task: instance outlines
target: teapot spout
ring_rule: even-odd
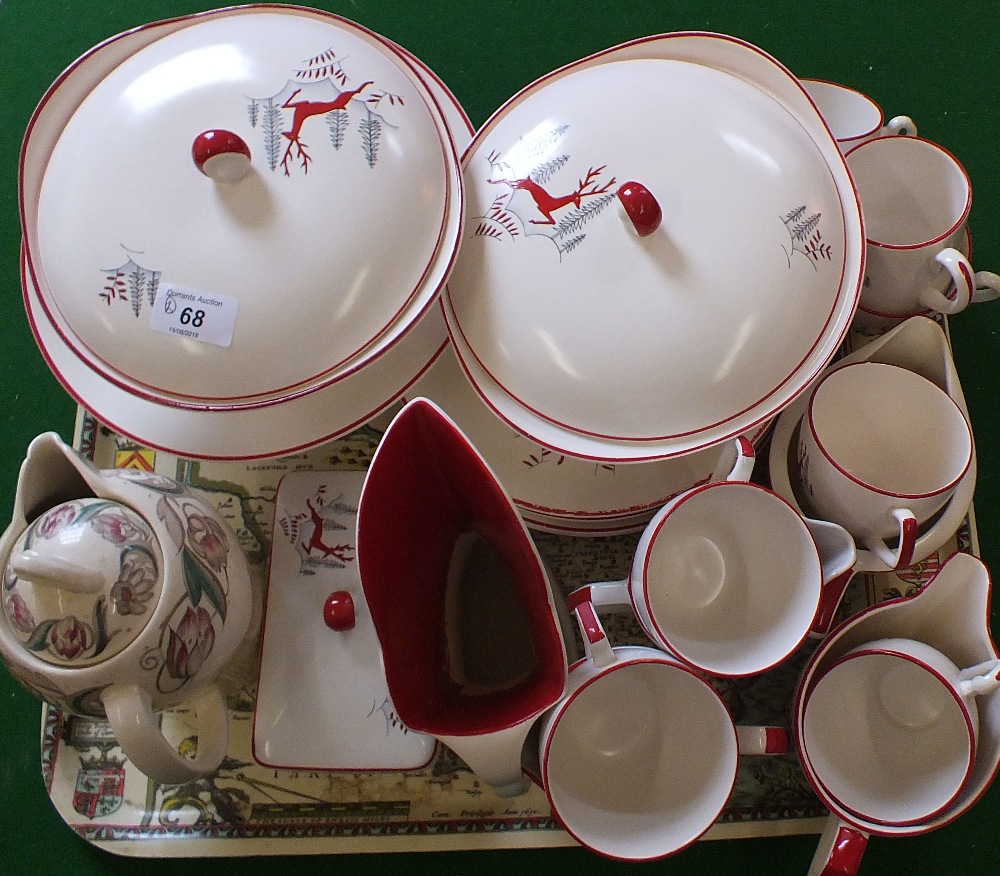
[[[95,496],[96,492],[87,476],[89,472],[87,465],[70,446],[65,443],[56,432],[46,432],[38,436],[30,443],[19,473],[14,506],[14,524],[27,524],[55,505],[75,499]]]

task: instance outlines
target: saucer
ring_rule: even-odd
[[[897,365],[913,371],[932,381],[949,395],[968,419],[968,412],[946,336],[941,326],[929,317],[914,316],[832,365],[831,369],[857,362],[870,361]],[[811,391],[809,387],[778,417],[773,430],[769,461],[772,488],[806,516],[812,516],[796,477],[791,474],[797,467],[796,455],[799,424],[807,409]],[[943,545],[955,534],[971,507],[976,478],[976,459],[974,451],[972,461],[949,501],[938,515],[923,527],[917,538],[912,563],[919,563]],[[884,572],[892,570],[871,551],[859,547],[855,572]]]
[[[309,770],[413,770],[430,763],[436,744],[433,738],[410,730],[401,724],[390,701],[382,665],[380,648],[362,588],[356,558],[357,513],[365,471],[295,472],[285,475],[278,488],[253,733],[253,754],[258,763],[273,768]],[[331,593],[344,590],[353,600],[356,621],[352,629],[332,630],[324,620],[324,606]]]

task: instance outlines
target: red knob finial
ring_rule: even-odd
[[[645,186],[635,181],[630,181],[621,185],[617,191],[618,197],[637,234],[641,237],[649,236],[660,226],[662,219],[662,210],[657,200]]]
[[[331,593],[324,602],[323,613],[324,621],[329,628],[339,631],[351,630],[356,624],[356,616],[353,598],[348,591],[339,590]]]
[[[251,155],[249,148],[244,140],[234,132],[222,129],[215,129],[202,132],[195,139],[192,145],[192,158],[199,170],[217,182],[234,183],[246,176],[250,169]]]

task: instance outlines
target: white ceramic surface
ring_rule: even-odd
[[[917,316],[910,318],[885,334],[846,356],[831,367],[840,367],[855,362],[884,362],[907,368],[923,376],[945,391],[967,417],[968,412],[947,339],[940,325],[927,317]],[[798,399],[777,418],[772,432],[769,456],[769,471],[773,489],[789,501],[806,516],[817,516],[799,481],[797,452],[799,425],[808,405],[808,394]],[[918,531],[911,562],[920,562],[947,542],[958,529],[971,507],[977,474],[977,463],[974,451],[969,465],[951,497],[938,516]],[[857,571],[889,571],[892,567],[871,550],[858,545]]]
[[[584,460],[551,450],[524,437],[498,417],[479,397],[464,373],[450,344],[407,393],[406,397],[424,396],[436,402],[455,420],[492,467],[528,523],[581,533],[603,534],[641,529],[651,514],[676,494],[708,479],[727,449],[711,448],[674,459],[638,464],[615,464]]]
[[[613,50],[551,74],[516,96],[481,129],[464,160],[469,216],[465,244],[445,295],[450,302],[449,329],[476,388],[497,408],[509,399],[504,415],[524,434],[575,455],[638,459],[687,453],[753,427],[781,408],[834,353],[856,303],[861,261],[861,216],[841,155],[809,99],[788,72],[754,48],[726,38],[684,34]],[[638,179],[663,203],[663,227],[641,241],[613,208],[611,177]],[[687,117],[713,145],[709,150],[694,148]],[[542,195],[575,188],[576,195],[556,207]],[[589,111],[595,94],[606,94],[610,116]],[[605,403],[625,386],[630,390],[617,406]],[[696,53],[711,43],[701,61],[685,57],[692,45]],[[775,357],[774,333],[789,340]],[[627,140],[607,135],[613,128],[630,131]],[[662,136],[668,136],[670,161],[663,160]],[[635,81],[659,82],[656,88],[635,89]],[[775,165],[783,168],[776,181],[769,174]]]
[[[400,722],[389,699],[376,636],[358,573],[355,550],[356,516],[365,472],[295,472],[285,475],[278,488],[254,721],[253,756],[263,765],[284,769],[325,770],[417,769],[433,757],[435,739],[409,730]],[[344,631],[329,628],[322,609],[331,592],[350,593],[355,610],[353,627]]]
[[[416,319],[423,308],[410,309],[439,262],[450,264],[457,241],[461,185],[453,171],[456,155],[438,106],[414,68],[389,43],[341,19],[292,9],[259,7],[192,21],[130,56],[84,96],[70,118],[51,119],[47,96],[31,128],[62,125],[40,176],[36,221],[26,223],[29,257],[39,285],[71,330],[70,345],[86,347],[112,370],[156,392],[213,400],[267,396],[326,379],[376,341],[403,314]],[[191,143],[200,132],[216,128],[237,129],[256,155],[252,173],[238,183],[218,184],[198,172],[191,159]],[[209,303],[206,318],[217,319],[210,302],[235,298],[231,343],[193,341],[194,323],[157,332],[155,317],[172,290]],[[258,350],[276,337],[297,339],[296,356],[281,357],[265,376],[248,366]],[[119,133],[80,167],[78,147],[111,124]],[[322,116],[330,122],[309,133],[301,127]],[[388,245],[401,257],[384,260],[377,253]],[[95,272],[93,296],[80,280]],[[346,133],[336,134],[336,118],[340,112]],[[85,221],[97,212],[106,217],[99,223]]]
[[[540,418],[531,422],[531,440],[556,453],[600,463],[647,463],[667,459],[692,458],[706,448],[686,454],[664,454],[656,449],[627,442],[612,441],[580,435]],[[452,344],[464,373],[488,409],[518,434],[522,433],[525,410],[495,383],[474,357],[461,336],[456,334],[451,337]],[[755,445],[764,437],[773,422],[769,418],[742,434]],[[546,522],[549,527],[557,527],[566,525],[564,520],[525,511],[526,515]],[[454,322],[454,312],[447,295],[441,297],[441,307],[448,322]],[[721,444],[712,446],[712,452],[718,454]],[[572,447],[570,452],[564,451],[564,447]]]
[[[823,80],[811,79],[802,79],[801,83],[816,104],[819,111],[830,128],[843,153],[865,141],[886,135],[917,135],[917,126],[910,117],[904,115],[896,116],[886,122],[882,108],[871,98],[848,86]]]

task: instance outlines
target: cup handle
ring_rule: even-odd
[[[895,117],[885,124],[882,130],[882,134],[889,135],[917,136],[918,130],[915,122],[909,117],[905,115],[901,115]]]
[[[567,598],[567,604],[571,610],[583,602],[589,602],[595,607],[605,607],[611,609],[623,609],[632,610],[632,604],[628,580],[619,581],[595,582],[579,588],[571,592]]]
[[[978,696],[990,693],[1000,686],[1000,660],[992,659],[965,669],[960,672],[959,688],[963,696]]]
[[[754,447],[750,440],[743,436],[739,436],[724,447],[719,460],[709,479],[710,482],[723,481],[749,481],[756,459],[756,455]]]
[[[987,271],[977,271],[974,276],[974,280],[975,290],[972,297],[972,302],[977,303],[995,300],[1000,296],[1000,275]]]
[[[788,730],[782,727],[770,726],[736,726],[738,750],[741,755],[753,754],[760,755],[787,754],[791,749],[791,738]]]
[[[616,659],[612,648],[603,627],[600,622],[593,604],[589,599],[589,588],[583,587],[571,593],[567,600],[568,607],[576,618],[581,630],[586,657],[592,659],[597,666],[602,667],[614,663]]]
[[[844,823],[834,815],[830,815],[822,833],[807,876],[853,876],[857,873],[869,837],[867,833]]]
[[[884,541],[875,537],[864,540],[864,547],[874,554],[891,569],[896,570],[906,568],[912,565],[918,533],[918,523],[912,512],[907,509],[894,509],[893,515],[899,523],[900,530],[898,544],[895,550],[890,549]]]
[[[962,253],[953,248],[944,248],[934,259],[950,273],[955,289],[954,298],[931,288],[925,289],[920,295],[920,303],[924,306],[941,313],[949,315],[956,314],[965,309],[973,299],[976,289],[976,277],[968,260]]]
[[[153,712],[149,693],[135,684],[113,684],[102,692],[102,699],[112,731],[126,755],[138,769],[158,783],[173,785],[192,781],[218,769],[226,753],[228,741],[228,714],[224,697],[217,685],[212,684],[188,703],[197,715],[198,744],[196,757],[190,759],[180,754],[164,736]]]

